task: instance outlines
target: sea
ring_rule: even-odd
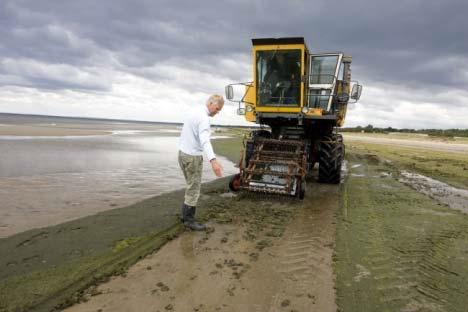
[[[60,223],[97,213],[101,211],[123,207],[147,198],[184,187],[184,180],[177,161],[177,146],[181,125],[170,124],[54,117],[0,114],[0,238],[10,236],[30,229],[43,227]],[[229,175],[238,172],[233,163],[222,157],[218,157],[223,168],[223,175]],[[204,162],[203,183],[216,179],[208,162]],[[217,133],[211,138],[216,139],[225,136]]]

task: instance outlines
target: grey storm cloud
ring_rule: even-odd
[[[233,80],[241,80],[245,75],[231,68],[223,68],[220,59],[227,58],[249,60],[250,38],[257,37],[304,36],[312,51],[342,51],[353,56],[356,72],[367,81],[401,84],[416,89],[440,90],[464,87],[468,81],[468,18],[468,2],[464,0],[408,0],[393,2],[387,1],[359,0],[350,2],[322,0],[314,1],[236,1],[171,1],[167,0],[117,1],[37,1],[7,0],[0,3],[0,57],[5,60],[31,61],[54,65],[70,65],[78,68],[95,67],[112,68],[153,79],[164,79],[163,74],[153,73],[149,69],[160,63],[176,64],[191,69],[203,71],[217,71]],[[41,75],[35,75],[4,65],[0,67],[0,83],[16,85],[23,83],[41,88],[45,80],[47,85],[68,88],[70,80],[60,83],[60,70],[52,77],[45,75],[41,83]],[[85,89],[105,90],[110,82],[106,81],[98,83],[99,77],[90,82],[83,77],[75,84]]]

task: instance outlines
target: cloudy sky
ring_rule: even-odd
[[[343,1],[317,0],[303,1],[231,0],[227,1],[125,0],[43,0],[0,0],[0,112],[181,122],[185,111],[194,106],[202,104],[211,93],[223,93],[225,84],[252,80],[250,60],[251,38],[297,36],[304,36],[312,52],[342,51],[353,56],[352,76],[365,86],[360,102],[349,108],[345,126],[367,125],[418,128],[468,128],[468,0],[411,0],[389,1],[367,0]],[[243,118],[236,115],[236,104],[228,104],[220,115],[215,117],[214,123],[229,124],[242,124]]]

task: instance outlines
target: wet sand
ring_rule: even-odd
[[[238,210],[239,203],[233,207],[227,224],[213,222],[209,224],[215,232],[201,233],[187,232],[167,244],[158,252],[137,263],[123,276],[112,278],[110,282],[101,285],[85,296],[85,301],[65,311],[144,311],[150,307],[155,311],[175,310],[180,311],[336,311],[332,262],[335,231],[335,215],[339,205],[340,187],[313,183],[308,187],[308,192],[315,194],[300,202],[293,199],[276,201],[266,198],[260,202],[246,198],[226,200],[225,205],[237,201],[249,209]],[[274,220],[276,229],[285,227],[276,234],[262,232],[261,228],[270,226],[269,222],[259,221],[260,227],[253,227],[244,221],[242,217],[257,218],[263,209],[273,211],[285,210],[293,215],[284,220]],[[228,193],[222,193],[214,196],[225,197]]]
[[[111,131],[78,129],[65,128],[61,127],[43,126],[14,125],[0,125],[0,136],[31,136],[35,137],[40,136],[79,136],[100,135],[104,135],[113,133]]]
[[[180,209],[183,189],[151,198],[126,207],[109,210],[90,216],[49,227],[27,231],[0,240],[0,308],[17,310],[21,307],[26,310],[43,311],[50,311],[57,305],[68,305],[80,296],[82,290],[101,281],[106,277],[122,273],[127,267],[158,248],[182,229],[179,225]],[[208,207],[214,206],[216,198],[207,194],[227,191],[227,178],[203,184],[204,196],[200,199],[199,215],[203,215]]]

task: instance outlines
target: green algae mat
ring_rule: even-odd
[[[338,218],[335,264],[337,295],[339,311],[467,311],[468,295],[468,216],[443,206],[397,181],[398,171],[372,154],[356,153],[347,156],[349,172],[344,185],[342,205]]]

